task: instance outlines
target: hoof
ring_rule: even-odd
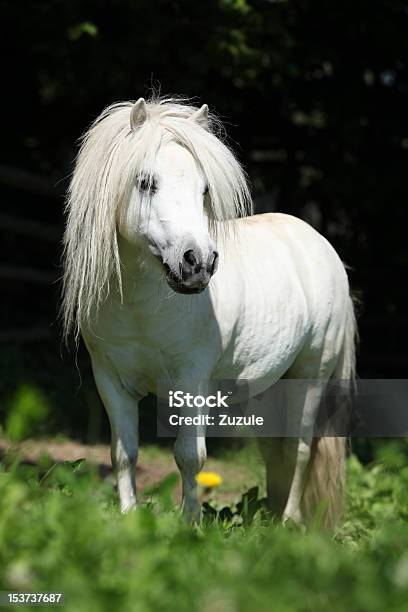
[[[293,530],[299,531],[304,533],[306,531],[306,527],[303,521],[300,513],[296,513],[295,515],[290,515],[285,513],[282,518],[282,524],[286,527]]]
[[[137,507],[136,501],[133,501],[129,503],[125,503],[121,504],[120,509],[122,514],[127,514],[130,512],[134,511]]]
[[[201,521],[202,514],[201,510],[201,506],[198,504],[189,505],[184,503],[181,508],[183,517],[187,523],[192,524],[199,524]]]

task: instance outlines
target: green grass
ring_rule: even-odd
[[[0,465],[0,590],[45,591],[65,591],[65,609],[75,611],[206,611],[210,612],[257,611],[391,611],[408,609],[408,469],[398,452],[387,453],[382,462],[363,468],[354,456],[349,459],[348,513],[334,537],[314,531],[306,533],[271,522],[260,508],[252,518],[254,508],[245,506],[228,521],[206,519],[200,527],[188,527],[181,519],[173,501],[174,476],[166,478],[135,513],[121,516],[111,485],[99,479],[90,467],[80,462],[55,466],[26,466],[17,462]],[[259,478],[258,464],[248,451],[241,451],[235,464],[237,473],[253,461],[255,480]],[[231,479],[234,465],[232,457],[227,463]],[[222,506],[220,497],[212,505]]]

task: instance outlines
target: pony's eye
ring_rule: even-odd
[[[140,180],[139,185],[139,189],[142,191],[148,191],[149,189],[149,183],[147,179],[144,178]]]
[[[152,195],[157,191],[157,183],[155,179],[153,178],[150,180],[145,177],[140,178],[137,183],[139,190],[143,193],[144,193]]]
[[[204,191],[203,190],[203,195],[207,195],[209,191],[209,189],[208,185],[206,185]]]

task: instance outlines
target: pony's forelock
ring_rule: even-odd
[[[130,114],[134,102],[116,103],[106,108],[83,136],[67,198],[67,222],[64,240],[64,269],[62,313],[65,336],[74,328],[77,338],[82,324],[88,324],[111,289],[113,282],[121,293],[121,272],[116,230],[118,212],[131,193],[138,176],[152,177],[158,150],[163,143],[172,140],[184,147],[192,154],[201,168],[208,184],[210,199],[210,222],[213,233],[223,234],[234,225],[225,221],[252,213],[252,204],[245,174],[229,147],[223,141],[222,123],[213,114],[209,114],[209,126],[207,130],[188,118],[198,109],[183,98],[152,98],[147,104],[148,118],[136,132],[130,129]]]

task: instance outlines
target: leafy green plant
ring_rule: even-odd
[[[0,590],[64,591],[67,610],[81,611],[118,609],[122,611],[179,610],[287,611],[366,610],[376,612],[405,610],[408,593],[408,467],[396,470],[383,463],[363,468],[355,457],[349,459],[349,495],[347,516],[335,536],[312,531],[306,534],[283,527],[265,515],[256,487],[247,491],[236,505],[215,510],[213,501],[206,504],[213,518],[194,528],[183,521],[172,499],[177,476],[170,475],[148,493],[144,503],[133,514],[121,515],[110,484],[100,479],[94,469],[83,461],[44,466],[23,465],[15,461],[6,466],[0,464]]]
[[[49,412],[49,405],[43,393],[34,386],[25,384],[19,387],[12,400],[10,406],[10,410],[7,417],[5,430],[7,437],[11,440],[16,442],[21,440],[35,432],[36,427],[45,420]]]

